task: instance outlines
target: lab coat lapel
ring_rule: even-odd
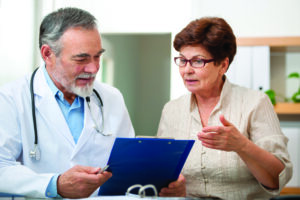
[[[40,68],[37,72],[34,81],[35,104],[36,108],[36,112],[39,113],[46,124],[51,124],[52,126],[47,128],[49,128],[53,129],[53,133],[57,133],[62,136],[69,142],[70,142],[74,147],[75,143],[69,128],[62,113],[52,92],[47,84],[45,77],[44,77],[42,69]]]
[[[98,100],[93,93],[91,97],[91,112],[87,105],[86,100],[85,102],[84,127],[80,137],[73,153],[71,160],[74,164],[80,163],[84,165],[94,166],[95,167],[100,166],[104,166],[107,162],[109,157],[110,151],[109,151],[112,147],[116,136],[104,136],[96,131],[94,122],[92,118],[93,114],[95,121],[100,129],[102,121],[102,118],[99,100]],[[87,154],[93,154],[94,158],[88,160],[85,155]],[[106,130],[109,129],[107,122],[104,127]]]
[[[83,148],[84,148],[84,145],[89,139],[93,134],[97,134],[95,129],[94,126],[93,120],[91,116],[90,111],[87,105],[87,103],[88,102],[84,101],[84,126],[82,130],[81,134],[79,138],[75,149],[73,153],[73,157],[74,156]],[[99,109],[93,109],[93,114],[96,116],[100,116]],[[96,105],[94,101],[90,101],[92,102],[90,103],[92,108],[96,108],[97,105]],[[95,117],[96,120],[100,119],[98,118],[100,117]]]

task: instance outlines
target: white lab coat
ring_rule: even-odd
[[[76,145],[60,108],[57,103],[53,94],[47,84],[41,67],[37,72],[34,79],[34,88],[37,128],[38,130],[38,144],[41,154],[41,159],[37,161],[29,157],[29,152],[34,148],[34,134],[31,108],[30,89],[30,75],[4,86],[0,90],[0,192],[18,194],[36,197],[45,197],[45,191],[52,176],[56,173],[62,173],[77,164],[86,166],[103,167],[106,165],[115,137],[134,137],[134,131],[122,95],[117,89],[102,83],[95,83],[94,87],[100,95],[103,101],[104,123],[104,132],[114,134],[111,136],[104,136],[96,132],[86,101],[84,107],[84,126],[80,137]],[[99,127],[101,127],[101,116],[100,103],[94,92],[91,98],[91,109]]]

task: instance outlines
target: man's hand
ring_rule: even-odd
[[[109,179],[112,175],[110,172],[106,172],[106,171],[101,174],[98,174],[99,168],[82,166],[77,165],[60,175],[57,181],[57,191],[59,195],[65,198],[82,198],[89,197],[95,190]]]
[[[159,196],[166,197],[185,197],[186,195],[186,185],[184,176],[180,174],[178,179],[175,181],[170,183],[167,188],[162,188],[159,194]]]

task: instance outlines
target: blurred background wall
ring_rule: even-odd
[[[204,16],[219,16],[225,18],[232,27],[237,37],[270,36],[300,36],[300,0],[254,0],[250,1],[244,0],[163,0],[129,0],[125,1],[117,0],[0,0],[0,62],[1,66],[0,85],[19,77],[30,72],[41,64],[41,60],[38,48],[38,31],[41,20],[48,13],[61,7],[71,6],[86,9],[96,16],[99,22],[99,26],[107,51],[104,57],[103,68],[107,68],[105,72],[99,75],[99,79],[109,83],[120,89],[123,94],[137,133],[151,135],[155,134],[162,107],[169,99],[175,98],[186,92],[176,67],[173,63],[172,57],[178,54],[172,48],[173,38],[187,23],[196,18]]]
[[[0,63],[1,67],[0,80],[0,86],[31,72],[42,63],[38,48],[38,35],[39,25],[43,17],[50,12],[61,7],[72,6],[88,10],[98,19],[99,27],[103,40],[103,47],[107,50],[103,56],[101,63],[101,69],[98,75],[97,79],[115,86],[122,92],[137,135],[155,135],[163,106],[166,102],[179,96],[186,92],[179,75],[177,67],[173,64],[173,57],[177,55],[172,46],[172,42],[176,34],[193,19],[205,16],[214,16],[223,17],[232,27],[237,37],[255,37],[300,36],[300,0],[294,0],[162,0],[36,0],[0,0]],[[286,86],[273,79],[273,78],[292,71],[300,71],[300,51],[292,52],[287,54],[277,53],[273,54],[268,47],[263,47],[261,59],[258,63],[258,69],[254,73],[251,65],[245,71],[241,63],[246,63],[248,57],[241,60],[237,58],[236,63],[231,66],[228,76],[239,84],[256,89],[254,77],[262,77],[265,85],[264,90],[273,87],[281,88]],[[296,166],[296,177],[290,184],[300,186],[299,170],[300,162],[299,155],[300,147],[300,125],[299,120],[280,120],[284,132],[291,140],[289,147]],[[249,54],[252,60],[252,49],[237,50],[239,55]],[[240,75],[241,71],[252,73],[252,77]],[[270,63],[275,65],[271,72]],[[263,65],[267,67],[259,69]],[[283,67],[287,63],[287,67]]]

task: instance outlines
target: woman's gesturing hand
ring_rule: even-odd
[[[223,125],[224,126],[216,126],[204,127],[201,132],[198,133],[198,138],[201,142],[202,140],[202,145],[209,148],[222,150],[227,151],[233,151],[237,152],[241,151],[242,148],[246,146],[249,140],[243,135],[241,134],[235,126],[225,119],[224,115],[220,115],[220,120]]]

